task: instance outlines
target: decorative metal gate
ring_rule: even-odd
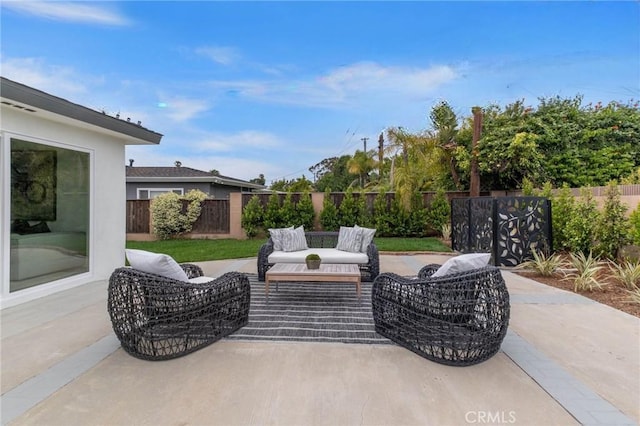
[[[492,253],[492,260],[495,266],[514,266],[533,258],[532,251],[552,252],[551,203],[547,198],[539,197],[474,197],[472,198],[456,198],[451,201],[452,248],[462,253],[487,252]]]

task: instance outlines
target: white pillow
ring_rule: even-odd
[[[284,232],[295,229],[293,226],[286,228],[272,228],[268,229],[274,247],[274,251],[283,251],[283,236]]]
[[[301,226],[292,230],[286,230],[282,235],[282,250],[286,252],[292,252],[297,251],[304,250],[308,249],[303,226]]]
[[[431,277],[440,277],[449,274],[468,271],[480,268],[487,265],[491,257],[490,253],[472,253],[468,254],[465,254],[454,257],[446,261]]]
[[[361,247],[359,251],[366,254],[368,247],[373,240],[376,230],[375,229],[360,227],[358,225],[354,225],[354,229],[358,230],[362,235],[362,240]]]
[[[173,258],[165,254],[155,253],[141,250],[131,249],[125,249],[126,256],[132,268],[145,272],[159,275],[181,281],[187,282],[189,279],[185,272]]]
[[[349,252],[353,252],[357,253],[361,252],[362,240],[363,236],[361,232],[353,227],[347,227],[341,226],[339,231],[338,240],[337,244],[336,249]]]

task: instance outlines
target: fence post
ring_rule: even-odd
[[[242,218],[242,193],[238,192],[233,192],[229,194],[229,232],[231,238],[245,239],[246,235],[243,229],[241,224]]]

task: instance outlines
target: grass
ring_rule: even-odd
[[[227,239],[174,239],[159,241],[127,241],[126,246],[128,248],[168,254],[180,263],[241,258],[256,257],[260,247],[266,240],[262,239],[245,240]],[[383,237],[373,239],[380,252],[411,252],[420,251],[451,252],[451,249],[436,238],[387,238]]]

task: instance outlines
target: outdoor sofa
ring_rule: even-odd
[[[129,267],[118,268],[110,276],[108,291],[108,310],[114,331],[125,351],[137,358],[148,360],[165,360],[183,356],[208,345],[232,333],[247,324],[250,299],[250,285],[246,275],[238,272],[228,272],[217,278],[203,277],[203,271],[199,266],[191,264],[180,264],[190,282],[183,281]]]
[[[370,230],[370,242],[362,246],[361,250],[346,251],[337,249],[340,232],[334,231],[313,231],[303,232],[307,248],[292,251],[280,250],[274,250],[274,241],[272,236],[260,247],[257,260],[258,280],[264,281],[266,272],[276,263],[304,263],[307,255],[313,253],[318,254],[324,263],[357,264],[361,274],[361,281],[372,281],[379,273],[379,254],[378,249],[373,240],[374,229],[360,228]]]
[[[500,270],[492,265],[465,271],[449,273],[442,276],[432,277],[441,265],[431,264],[423,267],[416,277],[404,277],[391,273],[380,274],[375,280],[372,287],[372,308],[376,331],[387,338],[425,358],[445,365],[466,366],[483,362],[497,353],[506,334],[510,315],[509,294]]]

